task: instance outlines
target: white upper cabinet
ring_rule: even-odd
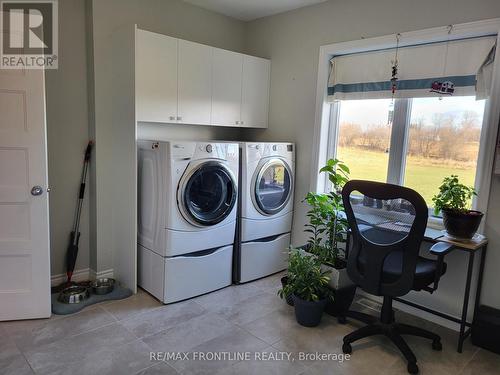
[[[136,104],[137,122],[152,122],[262,128],[267,128],[268,120],[270,67],[270,60],[263,59],[187,41],[181,40],[152,32],[137,30],[136,39]]]
[[[164,35],[141,30],[137,30],[136,43],[136,94],[137,120],[147,122],[171,122],[177,118],[177,94],[178,90],[177,83],[178,45],[178,40]]]
[[[213,79],[212,100],[212,118],[211,122],[213,125],[232,126],[240,126],[241,118],[242,73],[243,63],[243,55],[235,52],[214,48],[213,53],[212,75]]]
[[[213,48],[208,46],[183,40],[179,40],[178,55],[178,105],[177,122],[181,123],[210,125],[211,118],[212,98],[212,54]]]
[[[242,89],[241,126],[244,127],[267,128],[268,124],[269,91],[270,75],[270,61],[262,58],[244,55],[243,60]]]

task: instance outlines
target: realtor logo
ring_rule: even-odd
[[[0,27],[1,39],[0,69],[57,69],[58,57],[58,32],[57,15],[58,6],[57,0],[5,1],[1,2],[1,23]]]

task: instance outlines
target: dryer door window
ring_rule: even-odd
[[[292,192],[292,185],[291,172],[289,167],[282,159],[271,159],[263,165],[256,177],[255,186],[255,192],[254,196],[257,209],[262,213],[268,215],[272,215],[281,211],[287,204]]]
[[[218,162],[208,162],[201,165],[189,175],[182,192],[182,203],[187,214],[187,219],[196,223],[207,226],[216,224],[224,220],[231,212],[236,202],[237,192],[236,184],[232,175],[224,165]]]

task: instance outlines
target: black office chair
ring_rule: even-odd
[[[442,350],[440,337],[434,333],[421,328],[395,322],[392,306],[393,298],[405,295],[412,290],[424,290],[432,292],[437,289],[440,277],[446,272],[446,264],[443,260],[445,254],[452,250],[452,244],[436,243],[430,250],[431,254],[437,255],[437,260],[419,257],[420,246],[423,239],[428,217],[428,208],[423,198],[415,191],[401,186],[368,181],[352,180],[345,185],[342,192],[343,201],[352,236],[352,248],[349,252],[347,270],[349,276],[356,285],[369,294],[383,297],[383,301],[380,319],[358,312],[349,312],[346,316],[350,316],[369,324],[343,337],[343,352],[347,354],[352,352],[351,343],[369,336],[381,334],[387,336],[401,351],[408,363],[408,372],[412,374],[418,373],[417,359],[401,335],[415,335],[432,340],[432,349]]]

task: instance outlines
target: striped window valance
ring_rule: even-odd
[[[476,95],[479,99],[487,96],[491,79],[496,36],[487,36],[474,38],[403,47],[398,49],[398,69],[395,98],[425,97],[447,95],[452,91],[454,96]],[[328,101],[356,99],[392,98],[391,70],[395,57],[395,48],[336,56],[330,60],[331,66],[328,85]]]

